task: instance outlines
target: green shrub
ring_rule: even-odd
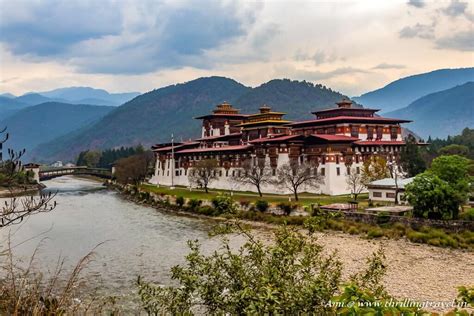
[[[303,225],[306,219],[304,216],[288,216],[290,217],[285,217],[285,220],[286,224],[291,225]]]
[[[390,215],[386,212],[381,212],[377,214],[377,221],[376,219],[377,224],[384,224],[389,222],[390,220]]]
[[[360,232],[358,228],[354,226],[352,226],[347,230],[347,234],[348,233],[352,235],[359,234]]]
[[[234,213],[236,210],[235,203],[233,199],[228,195],[227,195],[220,194],[215,197],[211,201],[215,209],[217,214]]]
[[[460,219],[463,220],[470,221],[474,221],[474,208],[469,208],[471,209],[466,210],[460,214]]]
[[[379,238],[385,235],[382,229],[378,228],[372,228],[374,229],[370,229],[367,233],[367,237],[370,238]]]
[[[206,206],[200,206],[197,210],[198,213],[204,215],[210,216],[214,216],[219,215],[216,210],[212,207],[208,205],[204,205]]]
[[[202,200],[197,199],[193,198],[195,199],[190,199],[188,202],[188,206],[192,211],[196,211],[201,205],[202,204]]]
[[[266,212],[268,210],[269,206],[268,202],[265,200],[258,200],[255,202],[255,206],[258,211],[262,212]]]
[[[176,197],[176,202],[175,200],[176,205],[179,205],[177,206],[182,207],[184,205],[185,201],[184,197],[180,196]]]
[[[418,243],[424,243],[427,241],[427,237],[425,233],[415,231],[411,231],[407,233],[407,237],[410,241]]]
[[[285,215],[289,216],[293,210],[295,210],[298,206],[298,204],[287,202],[282,202],[277,205],[280,210],[282,210]]]

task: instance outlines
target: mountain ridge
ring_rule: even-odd
[[[366,107],[376,107],[381,109],[381,113],[385,113],[406,107],[414,101],[428,94],[448,89],[460,84],[463,84],[470,81],[474,81],[474,67],[467,67],[465,68],[441,69],[409,76],[401,78],[390,83],[381,88],[374,90],[353,98],[356,101]]]
[[[432,93],[422,97],[416,100],[406,107],[387,113],[387,116],[413,120],[414,122],[407,124],[407,127],[413,130],[422,137],[426,139],[430,136],[443,138],[449,135],[458,135],[465,127],[474,127],[474,82],[468,82],[448,89]]]
[[[44,158],[49,154],[55,159],[72,159],[80,150],[110,148],[118,146],[133,146],[141,143],[147,146],[159,142],[169,141],[172,132],[177,140],[199,137],[201,123],[191,118],[210,113],[218,103],[226,101],[241,109],[242,113],[256,113],[261,105],[266,103],[276,110],[283,110],[292,114],[297,113],[294,118],[301,118],[303,112],[305,117],[311,117],[311,111],[334,106],[344,95],[323,86],[310,83],[286,79],[274,79],[255,88],[247,87],[230,78],[213,76],[200,78],[184,83],[172,85],[147,92],[115,109],[90,128],[80,133],[73,133],[60,139],[43,145],[34,151],[38,156]],[[67,151],[63,148],[71,148],[73,143],[76,152]],[[293,100],[292,109],[288,110],[288,100]],[[295,101],[294,96],[300,96],[299,100]]]
[[[10,137],[5,147],[17,150],[26,149],[26,154],[25,159],[29,159],[32,149],[42,143],[50,141],[60,136],[80,128],[95,121],[113,109],[112,107],[91,105],[73,104],[54,102],[48,102],[24,108],[0,122],[0,126],[6,126]]]

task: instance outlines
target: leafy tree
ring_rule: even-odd
[[[198,186],[204,188],[206,193],[208,193],[208,187],[211,182],[217,178],[218,164],[217,160],[213,159],[206,159],[198,161],[194,164],[192,169],[189,173],[188,178],[190,183]]]
[[[101,153],[98,151],[94,151],[86,150],[88,151],[81,152],[78,157],[76,164],[76,165],[81,166],[85,166],[93,168],[98,166],[100,158],[101,158]]]
[[[303,232],[299,229],[282,226],[275,233],[274,243],[270,243],[259,240],[250,233],[241,227],[239,223],[222,225],[217,231],[240,233],[246,238],[245,244],[236,251],[232,251],[228,239],[223,239],[221,249],[209,255],[203,254],[197,241],[189,241],[190,252],[186,258],[186,265],[172,267],[172,278],[178,283],[178,287],[163,287],[138,279],[139,293],[143,307],[150,314],[191,315],[195,313],[217,315],[327,315],[335,314],[358,315],[357,310],[377,315],[400,314],[401,308],[382,305],[373,310],[369,307],[363,307],[366,303],[389,299],[380,282],[385,270],[383,251],[378,251],[369,259],[367,269],[358,275],[353,275],[350,284],[343,286],[341,282],[342,265],[334,253],[325,255],[323,247],[316,243],[309,231]],[[355,308],[347,310],[348,303],[355,303]],[[403,310],[415,314],[416,308]],[[347,295],[352,292],[357,295]]]
[[[427,171],[416,176],[413,181],[405,187],[405,198],[413,207],[414,216],[435,219],[454,219],[458,217],[459,209],[460,206],[465,200],[456,190],[445,181],[441,179],[432,172]]]
[[[474,159],[474,129],[465,128],[460,135],[449,136],[445,139],[428,139],[428,145],[426,149],[427,157],[427,161],[429,162],[436,157],[441,154],[447,154],[445,150],[449,150],[448,154],[452,154],[455,148],[449,148],[441,151],[441,149],[452,144],[464,146],[468,148],[468,152],[466,157],[470,159]]]
[[[430,170],[441,179],[456,187],[456,189],[463,190],[470,178],[469,173],[469,169],[471,162],[469,159],[456,155],[450,155],[446,156],[441,156],[433,160]]]
[[[153,153],[149,152],[143,152],[145,153],[135,155],[125,158],[120,159],[116,164],[115,168],[115,176],[117,181],[124,184],[132,184],[137,186],[145,179],[149,172],[151,165],[153,162]]]
[[[301,187],[306,185],[308,186],[317,187],[324,182],[323,177],[313,171],[314,166],[306,163],[300,164],[297,162],[291,162],[281,165],[277,170],[277,175],[273,182],[278,186],[289,189],[293,194],[297,202],[298,200],[298,193]]]
[[[405,139],[406,145],[404,149],[400,155],[400,164],[402,168],[406,173],[408,177],[413,177],[420,173],[424,172],[426,169],[426,163],[423,158],[419,146],[414,137],[408,137]]]
[[[234,200],[228,195],[219,194],[211,200],[213,206],[218,214],[233,213],[236,211],[236,208]]]
[[[362,174],[357,172],[356,168],[349,168],[349,173],[346,178],[347,189],[349,189],[354,197],[355,202],[357,199],[358,195],[364,191],[366,187],[366,185],[364,182],[364,178]]]
[[[265,164],[265,159],[258,159],[257,164],[252,164],[250,160],[246,160],[243,164],[241,168],[234,178],[238,182],[242,184],[249,184],[255,186],[257,189],[259,196],[262,197],[261,187],[265,184],[270,182],[272,176],[272,172],[270,168]]]
[[[469,152],[469,148],[467,146],[455,144],[451,144],[446,146],[445,146],[440,149],[439,150],[439,154],[442,155],[456,155],[465,156],[467,157]]]

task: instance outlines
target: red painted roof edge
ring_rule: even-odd
[[[252,147],[252,145],[238,145],[234,146],[215,147],[209,148],[197,148],[178,150],[180,151],[175,152],[176,154],[183,153],[203,152],[225,151],[238,150],[242,150],[247,149]]]
[[[370,121],[392,121],[400,123],[407,123],[412,122],[411,120],[397,119],[393,118],[377,117],[360,117],[343,116],[339,116],[335,117],[320,119],[316,119],[303,121],[299,121],[291,123],[286,124],[291,126],[314,123],[327,122],[328,122],[340,120],[348,120],[361,121],[365,120]]]

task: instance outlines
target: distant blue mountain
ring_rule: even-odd
[[[48,102],[37,105],[24,108],[5,119],[0,119],[0,127],[6,126],[10,136],[9,140],[5,145],[6,148],[12,148],[16,150],[27,149],[27,154],[30,155],[33,148],[41,143],[46,142],[92,123],[98,120],[115,108],[114,107],[89,105],[59,103],[57,102]]]
[[[14,100],[25,104],[31,105],[35,105],[47,102],[57,101],[58,102],[63,102],[70,103],[65,100],[57,98],[49,98],[37,93],[28,93],[21,96],[15,98]]]
[[[8,97],[2,96],[0,96],[0,120],[1,120],[11,115],[20,110],[29,106],[29,104],[18,101],[14,98],[14,99]],[[0,129],[4,128],[0,126]]]
[[[43,96],[54,99],[63,99],[68,101],[72,103],[77,103],[79,102],[84,103],[83,101],[90,101],[85,103],[87,104],[116,105],[114,106],[120,105],[134,98],[140,94],[139,92],[121,93],[110,93],[105,90],[101,89],[97,89],[89,87],[69,87],[65,88],[61,88],[49,91],[39,92]]]
[[[457,69],[443,69],[402,78],[391,83],[382,88],[364,94],[359,97],[352,98],[357,102],[361,104],[365,107],[378,108],[383,112],[387,112],[406,107],[414,101],[428,94],[448,89],[465,83],[470,81],[474,81],[474,68],[461,68]]]
[[[4,94],[0,94],[0,97],[4,97],[12,99],[17,97],[16,96],[10,93],[2,93]]]
[[[429,136],[441,138],[445,138],[449,135],[458,135],[465,127],[474,128],[474,82],[469,82],[453,88],[430,94],[418,99],[406,107],[386,114],[387,117],[393,117],[414,120],[406,126],[422,137],[426,140]]]

